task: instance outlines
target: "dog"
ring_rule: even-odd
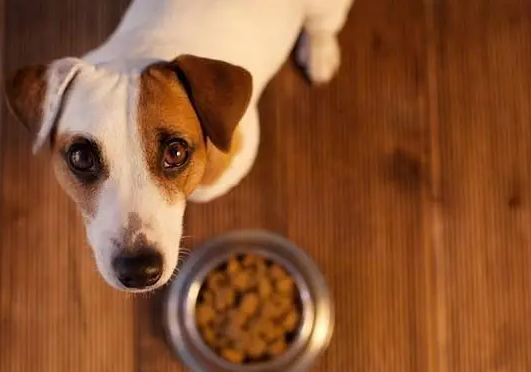
[[[98,270],[108,284],[119,290],[130,292],[151,291],[168,282],[177,265],[186,202],[207,202],[228,192],[246,176],[253,164],[259,144],[259,121],[257,103],[264,88],[296,47],[296,59],[312,83],[323,84],[334,78],[340,64],[340,49],[337,36],[345,22],[354,0],[133,0],[116,29],[105,42],[82,57],[65,57],[46,64],[23,67],[6,80],[5,95],[10,112],[34,135],[33,150],[35,154],[46,142],[50,145],[53,168],[59,184],[78,207],[84,220],[88,242],[92,249]]]

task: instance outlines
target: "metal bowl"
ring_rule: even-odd
[[[302,250],[281,236],[265,231],[252,230],[233,232],[209,241],[193,252],[180,269],[177,277],[170,287],[165,307],[164,319],[168,338],[173,350],[193,372],[267,372],[271,371],[300,372],[307,371],[328,345],[334,329],[334,316],[332,300],[324,278],[315,264]],[[302,320],[294,340],[284,354],[270,361],[250,364],[233,364],[220,357],[204,343],[196,326],[195,315],[195,308],[200,289],[208,273],[224,262],[232,255],[248,253],[260,254],[284,267],[294,279],[299,291],[302,308]]]

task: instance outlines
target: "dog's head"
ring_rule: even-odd
[[[200,184],[207,163],[207,144],[225,152],[230,149],[234,130],[249,104],[252,87],[250,74],[242,68],[223,62],[187,55],[183,55],[170,62],[153,63],[141,72],[119,72],[100,66],[94,66],[75,58],[60,59],[48,65],[31,66],[20,70],[6,83],[7,102],[12,112],[36,137],[33,148],[36,152],[48,139],[51,145],[53,167],[60,185],[79,207],[84,218],[89,242],[93,250],[98,269],[107,282],[116,288],[136,292],[154,289],[168,281],[177,265],[186,197]]]

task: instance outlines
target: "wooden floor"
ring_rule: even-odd
[[[231,194],[205,206],[191,205],[187,211],[184,244],[191,249],[206,238],[234,229],[260,227],[284,234],[309,252],[325,273],[336,298],[337,329],[329,350],[313,369],[317,372],[381,371],[390,372],[530,372],[531,364],[531,2],[525,0],[358,0],[342,35],[343,61],[340,75],[329,87],[311,88],[289,61],[270,85],[262,100],[262,142],[259,158],[250,176]],[[34,158],[30,153],[30,139],[8,116],[2,105],[0,171],[0,372],[184,371],[178,359],[170,354],[160,334],[160,293],[148,298],[130,298],[109,288],[97,274],[76,209],[59,188],[53,176],[46,151]],[[127,5],[128,0],[0,0],[2,62],[2,75],[28,63],[82,53],[97,45],[111,32]]]

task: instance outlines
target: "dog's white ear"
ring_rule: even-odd
[[[7,105],[12,113],[35,137],[33,148],[34,154],[39,150],[50,134],[59,115],[65,93],[68,88],[84,63],[76,58],[64,58],[55,61],[48,65],[33,65],[18,70],[5,82],[5,93]]]
[[[247,109],[252,93],[252,78],[249,72],[243,68],[226,62],[189,55],[181,55],[169,63],[170,67],[175,73],[187,91],[188,96],[200,120],[204,133],[217,148],[225,152],[230,151],[233,133]]]

